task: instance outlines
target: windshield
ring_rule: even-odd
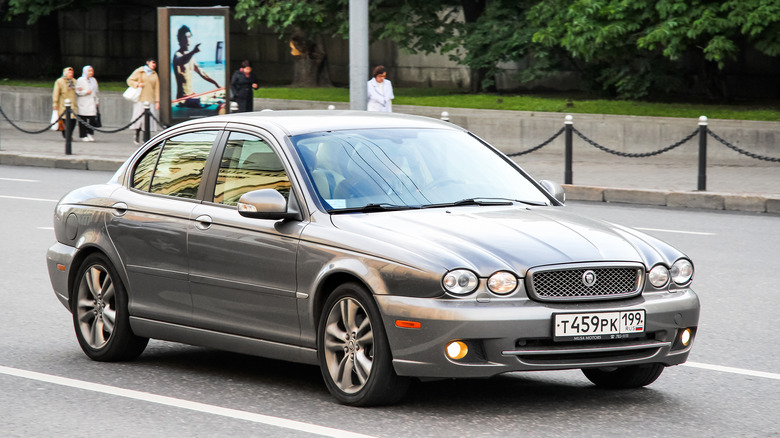
[[[372,129],[328,132],[295,136],[291,139],[326,209],[333,212],[366,208],[367,212],[381,209],[418,208],[446,205],[469,205],[502,202],[523,202],[536,205],[549,205],[549,199],[506,160],[466,132],[432,129]]]

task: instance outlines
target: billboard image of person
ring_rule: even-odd
[[[171,118],[175,120],[209,116],[225,112],[226,98],[225,85],[220,83],[226,76],[226,68],[224,55],[225,33],[225,17],[220,15],[171,15],[169,25],[171,62],[170,66]]]

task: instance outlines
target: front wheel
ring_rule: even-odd
[[[98,361],[118,361],[135,359],[142,353],[149,339],[135,336],[130,327],[126,292],[115,270],[106,257],[100,254],[93,254],[86,258],[79,269],[74,291],[71,298],[71,310],[77,338],[82,349],[89,358]]]
[[[392,365],[392,357],[381,317],[373,301],[371,294],[362,285],[355,283],[346,283],[336,288],[326,301],[323,314],[319,324],[317,342],[319,363],[326,385],[331,393],[340,403],[353,406],[375,406],[395,403],[402,398],[409,386],[409,379],[396,374]]]
[[[582,369],[582,371],[587,378],[598,387],[613,389],[626,389],[643,387],[651,384],[657,379],[665,368],[663,364],[656,363],[652,364],[636,365],[623,367]]]

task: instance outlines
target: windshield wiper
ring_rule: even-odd
[[[477,198],[466,198],[455,202],[424,205],[422,208],[435,208],[459,206],[467,206],[469,205],[486,206],[511,205],[516,202],[530,205],[539,206],[548,205],[545,203],[541,203],[530,201],[524,201],[515,199],[503,198],[496,198],[481,197]]]
[[[360,212],[367,213],[371,212],[394,211],[413,209],[419,209],[419,206],[398,205],[387,203],[370,203],[363,206],[337,209],[331,209],[327,210],[329,213],[334,214],[356,212]]]

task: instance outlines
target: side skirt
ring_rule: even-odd
[[[139,336],[162,340],[206,347],[238,353],[313,365],[318,365],[316,349],[308,348],[248,337],[218,332],[130,316],[130,322],[133,333]]]

